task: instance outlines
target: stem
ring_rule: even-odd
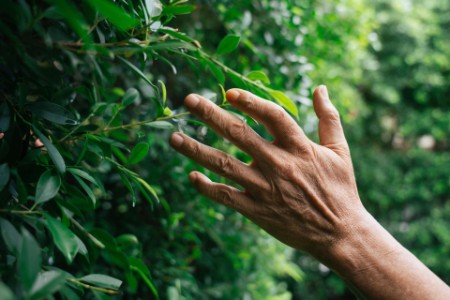
[[[83,283],[79,279],[73,278],[66,279],[73,283],[83,287],[89,289],[105,293],[106,294],[112,295],[116,295],[121,293],[120,291],[116,290],[107,289],[98,287]]]
[[[67,218],[83,233],[97,246],[102,249],[106,248],[105,247],[105,245],[91,234],[80,224],[74,219],[66,214]]]
[[[27,215],[38,214],[42,214],[42,212],[38,211],[27,210],[25,211],[20,210],[16,210],[0,209],[0,212],[7,213],[15,214],[20,215]]]

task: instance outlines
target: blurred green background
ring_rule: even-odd
[[[6,135],[0,141],[1,240],[0,247],[0,298],[61,299],[353,299],[350,290],[332,271],[308,256],[284,246],[238,214],[198,195],[186,178],[191,169],[206,172],[213,180],[224,181],[171,150],[167,142],[170,133],[177,129],[248,162],[250,158],[184,112],[182,101],[189,92],[200,93],[242,117],[223,102],[222,88],[242,87],[281,104],[295,117],[311,139],[317,141],[317,120],[312,109],[311,94],[316,85],[327,84],[331,98],[340,112],[350,146],[361,199],[367,208],[395,237],[446,282],[450,282],[450,55],[450,2],[446,0],[415,1],[359,0],[205,1],[99,0],[1,1],[0,24],[0,131]],[[248,123],[269,139],[258,124],[247,118]],[[45,152],[33,143],[36,137],[44,141]]]

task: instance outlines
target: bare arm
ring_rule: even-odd
[[[314,108],[319,120],[319,131],[320,145],[310,141],[293,119],[279,106],[243,90],[233,89],[227,92],[227,99],[232,105],[262,123],[274,138],[273,142],[266,141],[240,120],[198,95],[189,95],[184,102],[189,110],[214,130],[251,156],[254,162],[248,165],[225,153],[200,143],[181,133],[174,133],[169,142],[178,151],[218,174],[238,183],[246,190],[242,191],[227,185],[211,182],[205,175],[193,171],[189,176],[191,181],[202,194],[241,213],[275,237],[286,244],[310,254],[331,268],[365,296],[374,299],[450,299],[450,288],[407,250],[400,245],[363,207],[357,191],[350,154],[337,111],[330,101],[325,87],[321,86],[314,92]]]

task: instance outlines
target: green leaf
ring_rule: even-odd
[[[8,163],[4,163],[0,165],[0,191],[2,191],[7,185],[9,181],[10,177],[10,171]]]
[[[214,76],[215,76],[219,83],[223,85],[225,81],[225,76],[221,68],[215,63],[209,60],[205,60],[206,64],[211,72],[212,72]]]
[[[47,149],[49,155],[59,173],[64,173],[66,169],[66,166],[63,158],[59,152],[56,148],[44,134],[34,126],[33,127],[33,131],[38,137]]]
[[[161,87],[163,102],[163,106],[165,106],[167,98],[167,92],[166,87],[163,81],[159,80],[157,81],[160,83]]]
[[[135,88],[131,88],[127,90],[122,100],[121,106],[124,108],[135,102],[139,97],[139,92]]]
[[[76,175],[96,185],[98,185],[98,183],[93,176],[92,176],[86,172],[80,169],[74,168],[68,168],[67,171],[74,175]]]
[[[254,81],[259,81],[266,84],[270,84],[270,80],[266,74],[264,72],[260,71],[252,71],[246,75],[247,78]]]
[[[191,43],[192,42],[197,43],[199,42],[184,33],[179,32],[173,29],[168,27],[165,27],[160,29],[159,28],[158,32],[164,33],[181,40],[184,41]]]
[[[69,264],[72,262],[79,250],[79,246],[76,235],[68,228],[59,221],[47,214],[45,215],[47,222],[48,228],[52,235],[55,243],[58,248],[64,256]]]
[[[134,65],[127,60],[119,56],[118,55],[118,59],[122,61],[124,63],[136,74],[140,77],[146,82],[150,85],[156,90],[157,88],[145,74],[139,69]]]
[[[69,111],[63,107],[54,103],[50,102],[37,102],[27,105],[27,109],[33,113],[36,117],[45,119],[51,122],[62,125],[77,125],[78,121],[76,120],[74,115]]]
[[[220,42],[217,48],[216,53],[216,54],[220,55],[227,54],[233,51],[238,47],[240,40],[240,36],[234,35],[226,35]]]
[[[30,300],[36,300],[44,298],[50,296],[64,286],[67,275],[61,272],[54,270],[43,272],[38,275],[38,276],[31,289],[29,297]]]
[[[30,290],[37,277],[37,276],[41,269],[41,264],[42,260],[41,253],[41,249],[39,245],[36,241],[34,237],[26,230],[22,227],[22,240],[20,252],[19,251],[17,266],[21,281],[26,291]]]
[[[11,116],[10,115],[10,110],[8,104],[5,102],[3,102],[0,106],[0,133],[6,132],[9,129]]]
[[[268,90],[269,94],[273,97],[276,102],[282,106],[293,115],[297,118],[298,118],[298,109],[294,102],[287,96],[282,92],[280,91],[272,90]]]
[[[122,281],[120,280],[107,275],[97,274],[90,274],[79,279],[82,281],[96,286],[105,288],[109,289],[113,289],[115,290],[119,289],[122,283]]]
[[[14,226],[8,221],[4,219],[0,218],[0,224],[1,228],[0,229],[3,240],[8,250],[15,255],[17,255],[21,249],[21,236]]]
[[[92,203],[93,207],[95,207],[96,203],[96,197],[94,193],[90,187],[79,177],[77,176],[79,175],[72,174],[76,180],[80,185],[82,188],[86,193],[90,199]]]
[[[192,12],[195,8],[195,6],[189,5],[174,5],[170,6],[164,6],[163,10],[161,15],[177,15],[188,14]]]
[[[138,273],[150,289],[156,299],[160,299],[156,288],[150,279],[150,272],[147,267],[142,261],[138,259],[133,257],[129,257],[129,260],[130,268],[134,271]]]
[[[145,157],[148,153],[150,148],[149,144],[145,143],[139,143],[132,150],[128,159],[128,165],[136,164],[137,163],[144,159]]]
[[[60,188],[61,184],[61,177],[57,174],[53,174],[52,170],[48,170],[41,175],[37,184],[35,199],[35,203],[42,203],[50,200],[56,196]]]
[[[161,129],[171,129],[175,126],[173,124],[167,121],[154,121],[144,124],[147,126],[156,128]]]
[[[93,8],[120,30],[125,31],[137,25],[139,21],[127,13],[121,8],[116,5],[111,1],[105,0],[88,0],[88,2]]]
[[[15,298],[14,294],[13,293],[9,287],[2,282],[0,280],[0,291],[1,299],[4,300],[14,300]]]
[[[154,198],[159,202],[159,199],[157,195],[155,190],[144,180],[141,178],[137,177],[133,178],[138,181],[147,191],[151,193]]]

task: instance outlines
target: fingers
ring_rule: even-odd
[[[251,214],[254,210],[254,206],[253,199],[249,198],[245,193],[237,189],[227,185],[212,182],[209,178],[202,174],[198,172],[193,172],[188,175],[190,180],[199,191],[200,193],[213,200],[219,203],[227,206],[233,209],[246,215]]]
[[[262,138],[241,120],[222,109],[210,101],[198,95],[192,94],[186,97],[185,104],[188,110],[208,125],[219,134],[227,139],[242,150],[254,158],[262,156],[263,157],[268,157],[273,152],[274,146],[270,143]]]
[[[176,150],[217,174],[227,178],[237,183],[246,188],[254,189],[257,186],[261,188],[267,184],[260,174],[239,160],[217,149],[204,145],[181,133],[173,133],[170,139],[170,143]]]
[[[339,114],[337,110],[331,102],[329,98],[327,89],[324,85],[320,85],[314,92],[313,101],[314,105],[314,109],[319,120],[319,137],[321,145],[325,146],[329,148],[343,147],[347,148],[347,143],[344,134],[340,119]]]
[[[261,98],[249,92],[239,89],[232,89],[226,92],[227,99],[233,106],[247,114],[265,126],[265,127],[275,139],[276,143],[286,147],[294,144],[303,143],[308,140],[303,131],[285,110],[278,105],[270,101]]]

